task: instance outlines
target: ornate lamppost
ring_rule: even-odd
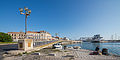
[[[27,30],[27,17],[30,16],[31,12],[31,10],[26,7],[25,6],[23,10],[23,8],[19,8],[20,13],[21,15],[25,15],[25,38],[27,38],[27,34],[26,36]]]

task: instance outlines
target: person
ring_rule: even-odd
[[[95,49],[95,51],[90,53],[90,55],[102,55],[101,51],[100,50],[99,46],[98,45]]]
[[[98,45],[95,50],[96,51],[98,55],[102,55],[102,54]]]
[[[100,49],[98,45],[95,50],[96,51],[98,52]]]
[[[65,50],[67,46],[64,46],[64,50]]]

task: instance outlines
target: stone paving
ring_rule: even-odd
[[[30,55],[17,56],[7,57],[2,60],[120,60],[120,57],[111,56],[107,56],[101,55],[103,56],[99,55],[90,55],[88,54],[92,51],[81,49],[79,50],[64,50],[66,51],[62,50],[62,52],[52,52],[57,55],[55,56],[50,56],[47,54],[36,55],[28,54]]]
[[[4,57],[2,55],[5,51],[16,50],[17,50],[18,45],[16,44],[0,44],[0,60]]]

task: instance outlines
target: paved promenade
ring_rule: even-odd
[[[3,57],[3,55],[7,50],[7,53],[9,53],[13,55],[14,54],[15,55],[20,53],[24,53],[26,51],[20,50],[18,50],[18,44],[4,44],[0,45],[0,59],[4,58]],[[46,41],[40,42],[36,42],[34,46],[34,49],[28,51],[26,52],[30,52],[42,49],[43,48],[47,48],[45,47],[53,46],[51,45],[59,42],[61,41],[53,40],[55,41]]]
[[[2,56],[2,55],[5,51],[16,50],[17,50],[18,46],[17,44],[1,44],[0,47],[0,59],[4,58]]]
[[[76,50],[62,50],[58,52],[50,52],[49,48],[48,51],[49,52],[53,54],[56,54],[56,56],[52,56],[48,55],[50,53],[46,53],[46,54],[41,52],[40,51],[41,55],[34,55],[30,54],[21,56],[13,56],[4,58],[3,60],[120,60],[120,57],[111,56],[107,56],[101,55],[103,56],[99,55],[90,55],[88,54],[92,51],[82,49]]]

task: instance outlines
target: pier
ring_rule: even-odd
[[[120,40],[102,40],[98,41],[94,41],[95,44],[96,42],[99,43],[104,43],[115,42],[120,42]],[[91,42],[92,42],[92,41],[91,40]]]
[[[104,40],[101,42],[120,42],[120,40]]]
[[[82,43],[82,41],[80,40],[74,40],[70,42],[74,43]]]

